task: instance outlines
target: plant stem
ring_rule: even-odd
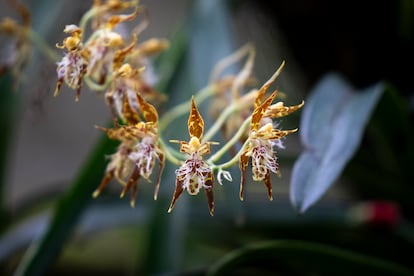
[[[213,163],[216,161],[236,143],[240,140],[239,139],[243,134],[250,123],[251,119],[250,115],[243,123],[241,126],[232,138],[218,151],[207,160],[208,163]],[[224,168],[229,167],[235,163],[240,155],[242,151],[247,144],[249,140],[248,138],[243,145],[242,149],[229,161],[225,163],[218,166],[216,167],[220,167]]]
[[[219,131],[221,127],[225,122],[225,121],[231,114],[237,110],[238,110],[237,105],[233,103],[224,110],[217,119],[214,123],[209,129],[207,133],[204,135],[203,140],[208,141]]]
[[[160,136],[158,140],[160,144],[161,149],[162,148],[166,158],[168,160],[172,163],[177,165],[181,165],[182,163],[183,162],[174,156],[175,155],[179,156],[178,155],[179,153],[167,146],[161,137]]]
[[[83,79],[84,81],[90,89],[97,91],[102,91],[106,89],[112,81],[112,76],[107,77],[105,81],[102,85],[98,84],[91,79],[90,76],[86,75],[85,75]]]
[[[33,42],[43,54],[51,60],[56,62],[60,60],[60,58],[59,54],[46,43],[38,34],[38,33],[31,29],[29,29],[27,33],[29,40]]]
[[[86,12],[82,17],[80,21],[79,26],[82,32],[83,35],[85,32],[87,22],[97,13],[97,9],[96,8],[92,8]]]

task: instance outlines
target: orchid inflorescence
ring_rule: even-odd
[[[198,92],[187,102],[177,106],[159,116],[157,109],[166,97],[154,88],[155,81],[152,75],[147,72],[151,69],[150,57],[168,48],[169,42],[164,39],[152,39],[139,43],[139,36],[148,23],[143,7],[135,1],[108,0],[104,2],[95,0],[93,6],[82,18],[79,25],[67,25],[63,31],[69,35],[57,47],[65,51],[65,55],[57,64],[58,79],[54,95],[58,95],[63,83],[76,91],[75,100],[79,100],[83,83],[93,90],[105,91],[104,96],[113,118],[113,128],[97,127],[105,132],[109,138],[120,141],[117,151],[111,155],[102,181],[92,196],[97,197],[110,181],[114,179],[123,186],[121,198],[130,190],[131,194],[130,205],[134,206],[139,181],[141,177],[149,182],[156,177],[154,197],[156,200],[166,159],[179,167],[176,171],[175,190],[168,212],[172,211],[177,200],[185,189],[191,195],[197,195],[203,188],[207,197],[209,211],[212,216],[215,208],[213,193],[215,178],[222,185],[224,180],[231,181],[232,177],[227,169],[238,164],[241,172],[240,199],[243,200],[245,186],[246,170],[251,159],[253,181],[263,181],[267,189],[268,198],[272,200],[271,173],[280,174],[275,148],[283,146],[282,138],[298,130],[279,130],[273,120],[287,115],[301,108],[304,103],[293,106],[286,106],[281,102],[273,103],[278,91],[265,95],[268,89],[279,75],[284,65],[284,61],[274,74],[262,87],[244,92],[254,81],[251,75],[255,51],[251,45],[246,45],[228,57],[220,61],[213,70],[209,85]],[[187,124],[189,137],[188,141],[169,140],[172,143],[179,143],[179,152],[167,145],[162,134],[169,124],[189,111]],[[197,105],[209,98],[214,102],[212,113],[214,122],[207,130]],[[120,26],[125,22],[134,20],[140,14],[144,15],[143,21],[133,30],[131,36],[127,37],[119,32]],[[245,57],[248,57],[244,67],[235,75],[221,76],[225,68]],[[211,139],[221,130],[226,142],[221,146]],[[219,162],[227,151],[232,155],[229,161]],[[91,21],[91,34],[86,38],[85,27]],[[210,156],[205,157],[211,153],[213,147],[215,152]],[[158,176],[153,176],[155,170]]]

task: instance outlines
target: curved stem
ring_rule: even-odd
[[[160,144],[160,146],[164,153],[167,160],[168,160],[172,163],[177,165],[181,165],[182,163],[182,161],[175,157],[173,153],[176,151],[167,146],[161,137],[159,137],[158,140]],[[177,155],[179,154],[174,154]]]
[[[107,77],[107,78],[104,84],[101,85],[96,83],[88,76],[84,76],[84,78],[83,79],[90,89],[97,91],[102,91],[106,89],[111,82],[112,81],[112,77],[111,76]]]
[[[84,14],[81,19],[79,23],[79,26],[82,32],[82,36],[85,33],[86,25],[89,20],[97,13],[97,9],[93,7]]]
[[[214,123],[209,129],[205,135],[204,134],[203,140],[208,141],[219,131],[221,127],[225,122],[226,119],[234,112],[238,110],[238,109],[237,105],[233,103],[224,110],[217,119]]]
[[[248,138],[244,143],[243,145],[236,155],[230,160],[222,164],[218,165],[217,164],[217,168],[221,169],[228,168],[232,166],[239,161],[240,156],[250,141]]]
[[[60,60],[61,57],[60,57],[58,53],[45,42],[34,30],[30,29],[27,33],[28,38],[32,41],[45,56],[52,60],[56,62]]]
[[[231,139],[218,151],[207,160],[208,163],[213,163],[216,161],[236,143],[240,140],[239,139],[243,134],[246,129],[249,125],[251,120],[251,116],[249,116],[243,123],[239,129]],[[235,163],[235,159],[237,162],[237,160],[243,149],[247,144],[249,140],[248,138],[243,145],[242,149],[229,161],[219,166],[220,167],[224,167],[222,168],[228,167]]]
[[[204,141],[208,141],[213,138],[214,135],[220,130],[221,126],[225,123],[227,118],[232,114],[239,111],[249,107],[251,104],[252,100],[256,97],[257,93],[257,90],[253,90],[246,94],[242,97],[234,101],[228,106],[227,106],[214,123],[209,129],[203,138]]]

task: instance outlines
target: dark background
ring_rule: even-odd
[[[414,6],[413,1],[335,1],[322,0],[260,1],[246,0],[245,2],[255,7],[260,11],[283,32],[286,42],[311,83],[315,82],[327,71],[338,71],[342,73],[357,87],[365,87],[380,80],[387,80],[397,87],[404,96],[410,96],[413,90],[412,71],[414,42],[413,37],[413,22]]]

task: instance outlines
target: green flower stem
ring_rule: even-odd
[[[238,110],[237,106],[238,105],[233,103],[224,110],[217,119],[213,125],[212,125],[204,136],[203,139],[204,141],[208,141],[219,131],[221,127],[225,122],[228,117],[233,113]]]
[[[245,141],[242,147],[234,157],[230,160],[224,163],[217,166],[217,168],[222,169],[228,168],[232,166],[238,162],[239,162],[239,160],[240,156],[250,141],[249,139]]]
[[[172,121],[185,114],[189,112],[189,109],[191,102],[190,100],[187,101],[182,103],[176,106],[170,110],[163,114],[162,118],[160,119],[158,129],[160,132],[164,130]],[[215,87],[214,85],[210,85],[198,91],[194,97],[198,104],[199,104],[209,97],[213,95],[215,91]]]
[[[58,53],[45,42],[38,34],[38,33],[31,29],[27,30],[27,35],[30,41],[47,57],[51,60],[56,62],[60,60],[61,58]]]
[[[79,26],[82,32],[82,36],[85,33],[86,25],[89,20],[98,13],[98,9],[96,8],[92,8],[83,15],[80,21]]]
[[[182,161],[175,157],[179,155],[181,156],[181,154],[179,153],[167,146],[161,137],[159,137],[158,141],[159,141],[161,149],[162,149],[165,155],[166,159],[170,161],[172,163],[177,165],[181,165],[182,163]]]
[[[90,76],[84,76],[83,81],[84,79],[84,81],[90,89],[97,91],[102,91],[106,89],[112,81],[113,79],[111,76],[106,78],[106,79],[105,83],[101,85],[99,84],[98,84],[91,79]]]
[[[208,163],[213,163],[221,158],[221,156],[227,152],[234,144],[238,142],[241,136],[242,136],[246,129],[249,125],[251,120],[251,116],[249,116],[243,123],[239,129],[231,139],[218,151],[207,160]],[[237,162],[240,155],[242,151],[245,147],[249,141],[249,139],[247,139],[243,145],[242,149],[229,161],[218,166],[216,167],[225,168],[232,166],[235,162]]]

